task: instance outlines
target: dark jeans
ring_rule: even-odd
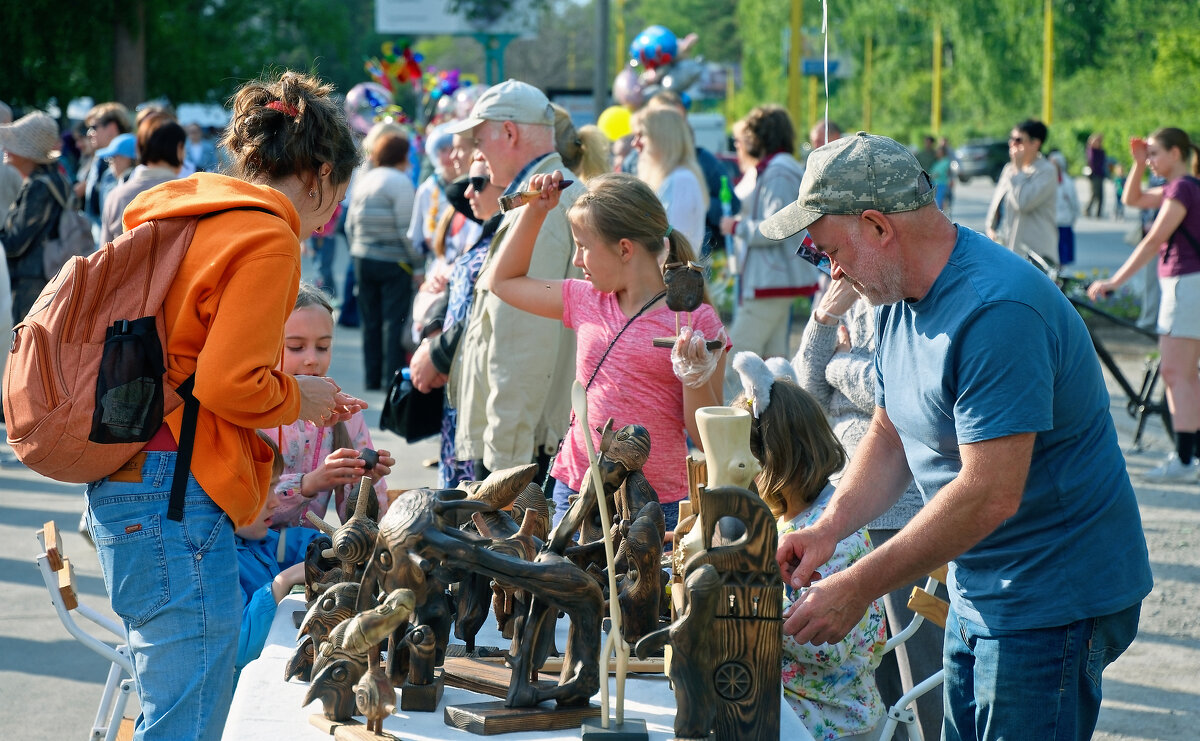
[[[1095,211],[1094,216],[1098,218],[1102,217],[1104,194],[1104,185],[1105,179],[1103,175],[1099,176],[1094,175],[1089,178],[1091,185],[1091,196],[1088,204],[1086,208],[1086,213],[1089,217],[1093,215],[1093,205],[1095,205]]]
[[[413,298],[413,279],[411,269],[399,263],[355,257],[354,262],[358,311],[361,325],[364,363],[364,379],[367,389],[379,390],[385,381],[390,382],[394,374],[407,365],[403,343],[403,337]]]

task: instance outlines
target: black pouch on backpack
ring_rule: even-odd
[[[164,408],[163,372],[163,352],[153,316],[115,322],[107,331],[98,376],[95,406],[89,440],[100,443],[148,442],[162,425]]]

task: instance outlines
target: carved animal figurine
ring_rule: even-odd
[[[467,492],[466,500],[486,503],[491,511],[504,510],[509,508],[536,475],[537,467],[534,463],[493,472],[482,482],[463,482],[458,487]]]
[[[321,554],[327,549],[332,548],[332,539],[326,535],[321,535],[311,541],[306,548],[304,561],[305,585],[305,596],[306,604],[310,606],[324,589],[319,586],[323,583],[328,584],[330,580],[330,569],[338,568],[336,560],[324,558]]]
[[[315,643],[309,635],[300,635],[296,649],[285,665],[284,678],[285,682],[295,678],[305,682],[310,682],[312,677],[312,666],[315,655]]]
[[[551,520],[548,503],[541,486],[535,483],[530,483],[522,492],[513,503],[512,510],[512,518],[515,522],[522,523],[521,529],[543,543],[547,539],[550,527]],[[535,514],[532,522],[527,521],[527,514],[530,510]],[[526,522],[529,522],[529,528],[526,532]]]
[[[665,527],[661,506],[656,502],[648,502],[642,509],[629,527],[621,542],[622,552],[627,565],[626,573],[618,581],[618,601],[622,617],[621,623],[622,635],[629,644],[633,645],[644,635],[657,629],[663,592],[661,562]]]
[[[434,680],[435,672],[434,662],[436,637],[431,629],[427,626],[417,626],[408,632],[404,639],[409,651],[408,683],[414,685],[428,685]]]
[[[713,677],[717,662],[711,645],[713,625],[722,583],[720,575],[712,565],[702,565],[688,574],[685,584],[688,596],[688,609],[670,626],[646,635],[635,645],[636,656],[645,659],[669,642],[672,648],[668,673],[674,686],[677,708],[674,728],[677,739],[709,739],[716,718],[718,697]]]
[[[315,645],[319,646],[338,624],[353,617],[357,612],[359,584],[351,582],[341,582],[329,587],[319,595],[307,612],[298,630],[297,639],[306,634],[313,639]]]
[[[447,563],[460,570],[472,570],[533,593],[535,597],[516,656],[512,658],[513,671],[506,706],[528,707],[553,698],[560,705],[585,705],[600,686],[599,662],[596,649],[600,640],[600,614],[603,598],[598,585],[567,560],[543,553],[532,563],[490,550],[488,542],[450,525],[463,513],[487,510],[487,503],[462,500],[466,493],[458,490],[412,490],[394,502],[381,522],[377,546],[364,574],[362,585],[370,591],[389,590],[405,578],[403,565],[417,560],[435,562],[434,572]],[[568,613],[571,623],[564,662],[564,678],[557,687],[545,689],[530,684],[529,677],[535,667],[534,640],[548,619],[553,621],[559,610]]]
[[[408,589],[397,589],[390,592],[384,602],[374,609],[362,612],[338,624],[318,648],[313,663],[312,682],[302,704],[306,705],[318,698],[322,699],[325,716],[332,720],[346,720],[353,714],[354,704],[353,686],[366,670],[369,656],[385,638],[409,618],[414,606],[414,594]]]
[[[663,267],[663,278],[667,288],[667,294],[666,301],[669,309],[676,312],[691,312],[696,310],[703,301],[704,286],[703,267],[693,262],[668,264]]]
[[[311,512],[305,514],[312,524],[332,537],[332,547],[321,554],[327,558],[338,558],[346,581],[357,581],[361,573],[361,569],[371,554],[378,531],[377,523],[368,516],[368,501],[375,498],[370,478],[364,476],[361,481],[355,509],[351,517],[336,529]]]
[[[355,702],[358,713],[366,717],[366,731],[377,734],[383,734],[382,721],[396,710],[395,690],[386,672],[380,667],[376,656],[355,685]]]

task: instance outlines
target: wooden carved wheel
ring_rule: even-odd
[[[750,693],[752,684],[752,677],[744,664],[737,662],[727,662],[718,667],[714,674],[715,687],[719,695],[728,700],[735,701],[742,699]]]

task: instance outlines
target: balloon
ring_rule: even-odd
[[[700,77],[703,71],[702,63],[692,59],[684,59],[672,64],[662,80],[662,87],[669,90],[673,90],[680,93],[693,85]]]
[[[347,93],[345,103],[345,110],[348,122],[356,132],[365,135],[370,129],[378,112],[392,103],[392,94],[387,88],[376,82],[364,82],[353,86]]]
[[[643,86],[634,68],[626,66],[614,79],[612,93],[615,100],[619,103],[635,109],[641,106],[645,99]]]
[[[600,115],[597,122],[597,126],[611,141],[616,141],[631,133],[631,114],[628,108],[621,105],[614,105],[604,110]]]
[[[630,48],[630,56],[633,63],[650,69],[672,63],[678,56],[678,42],[674,34],[668,29],[662,26],[654,25],[643,30],[632,42]]]
[[[461,88],[456,92],[454,97],[455,103],[455,116],[460,119],[465,119],[469,117],[475,103],[479,98],[488,88],[486,85],[468,85]]]

